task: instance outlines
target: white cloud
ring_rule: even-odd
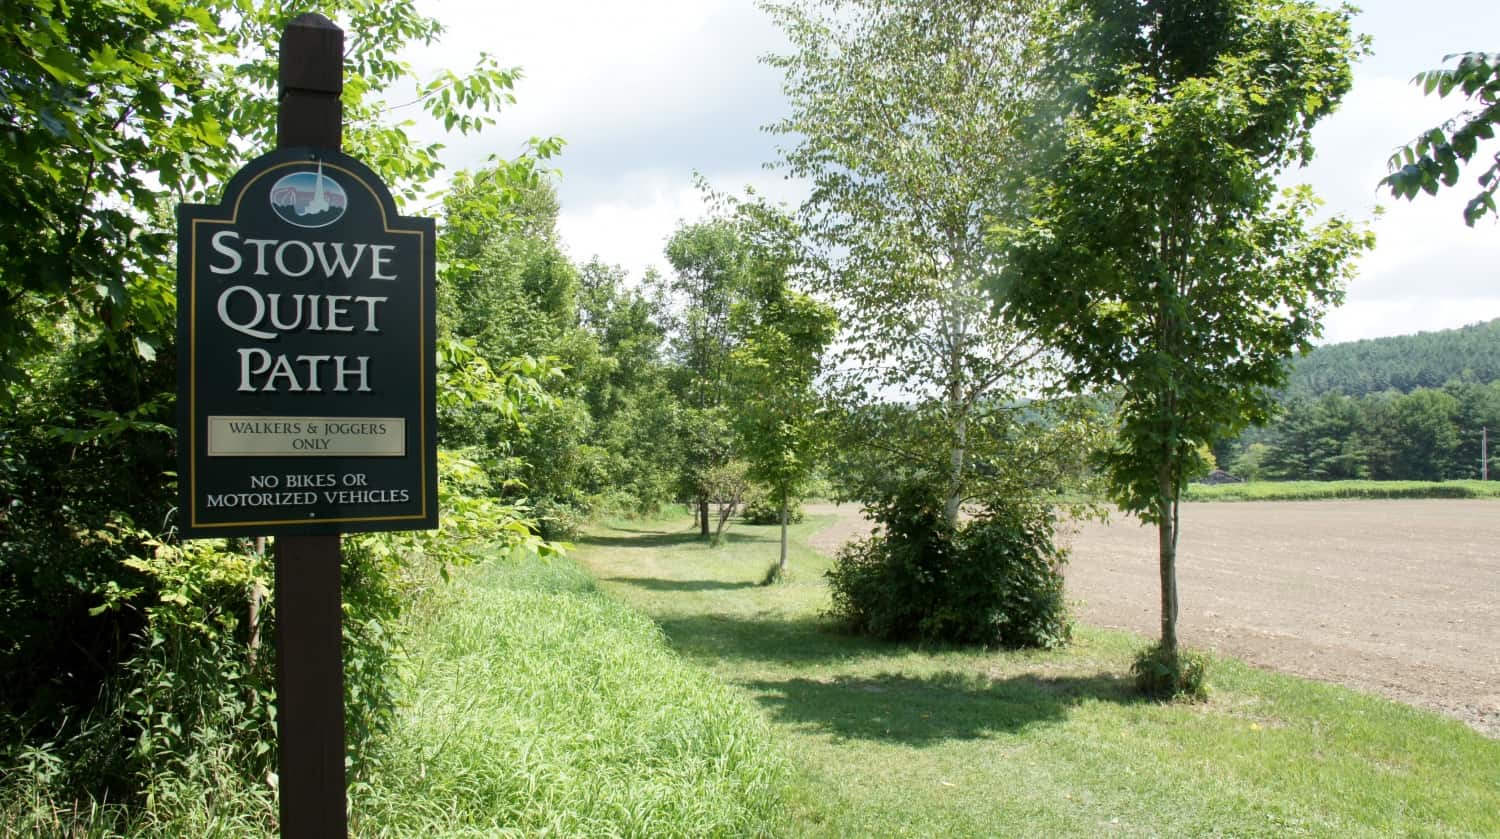
[[[635,4],[565,0],[544,5],[499,7],[483,0],[422,3],[422,12],[439,16],[449,28],[440,46],[413,51],[408,57],[420,74],[472,65],[482,49],[494,54],[502,64],[522,66],[525,76],[516,89],[517,104],[503,111],[498,125],[473,137],[442,137],[430,123],[417,127],[424,136],[448,144],[443,159],[453,168],[481,166],[487,155],[514,156],[528,137],[559,135],[568,143],[559,159],[560,232],[574,259],[600,258],[638,275],[649,265],[665,271],[662,247],[679,222],[699,219],[706,211],[693,183],[693,172],[701,172],[715,189],[734,190],[749,182],[777,197],[796,198],[758,167],[773,155],[773,143],[759,128],[780,115],[779,76],[756,59],[781,45],[780,35],[751,3],[668,0]]]
[[[559,217],[559,231],[572,257],[579,262],[597,256],[606,263],[623,266],[637,279],[650,266],[665,274],[670,269],[662,253],[667,240],[681,223],[699,220],[709,212],[705,196],[674,173],[662,171],[637,171],[621,178],[617,194],[613,197],[588,203],[575,208],[563,207]],[[790,201],[798,197],[802,185],[763,171],[714,173],[709,176],[709,185],[714,190],[739,195],[747,185],[773,201]]]
[[[496,144],[507,149],[529,136],[562,135],[574,148],[591,148],[610,143],[637,146],[647,137],[665,152],[680,150],[687,135],[713,127],[711,119],[760,117],[780,94],[776,72],[757,63],[758,55],[779,45],[779,34],[750,3],[682,0],[630,3],[563,0],[547,4],[498,6],[484,0],[450,0],[421,7],[444,20],[449,29],[440,45],[416,51],[410,57],[419,73],[471,65],[481,51],[491,52],[503,65],[520,65],[525,75],[514,92],[519,102],[507,110],[492,135],[457,139],[451,146],[461,165],[474,165]]]
[[[638,173],[633,180],[636,185],[629,196],[616,200],[600,200],[572,210],[565,206],[559,215],[559,231],[572,257],[579,262],[596,256],[608,264],[621,265],[638,278],[647,266],[666,272],[663,247],[680,220],[698,218],[704,211],[701,197],[696,190],[669,176]]]
[[[1461,208],[1477,189],[1478,166],[1467,167],[1458,185],[1409,201],[1396,199],[1377,184],[1387,173],[1387,158],[1418,133],[1450,117],[1460,109],[1459,101],[1425,96],[1409,80],[1380,75],[1359,76],[1340,110],[1315,130],[1318,159],[1292,179],[1311,183],[1328,204],[1327,210],[1368,222],[1376,236],[1376,249],[1360,258],[1358,277],[1348,286],[1346,304],[1327,318],[1323,343],[1454,327],[1500,316],[1500,227],[1488,220],[1470,229],[1462,221]],[[1373,213],[1376,203],[1385,210],[1378,217]]]
[[[1420,9],[1400,0],[1369,0],[1354,21],[1355,30],[1371,35],[1375,54],[1355,66],[1355,84],[1338,111],[1314,130],[1318,159],[1296,179],[1309,182],[1328,203],[1328,210],[1370,222],[1377,241],[1375,249],[1360,260],[1358,277],[1349,285],[1345,304],[1326,319],[1324,343],[1455,327],[1500,316],[1500,225],[1487,221],[1469,229],[1460,217],[1463,204],[1477,189],[1478,167],[1470,166],[1457,186],[1408,201],[1395,199],[1377,186],[1391,154],[1422,131],[1456,114],[1464,106],[1459,96],[1426,96],[1409,81],[1417,72],[1438,66],[1447,53],[1495,47],[1473,39],[1493,36],[1500,24],[1500,6],[1488,0],[1455,0],[1440,11]],[[1385,214],[1373,219],[1374,205],[1383,206]]]
[[[481,49],[525,70],[515,105],[500,115],[500,125],[473,138],[449,138],[445,160],[453,167],[476,167],[492,152],[512,157],[528,136],[560,135],[569,142],[560,160],[561,232],[575,259],[597,255],[638,275],[647,265],[665,267],[660,248],[680,221],[698,219],[704,211],[690,174],[701,171],[715,188],[732,192],[749,182],[783,200],[795,200],[805,187],[757,169],[774,155],[774,140],[758,130],[786,111],[775,71],[756,62],[760,54],[785,48],[779,32],[748,0],[652,0],[642,3],[559,0],[548,4],[498,5],[487,0],[426,0],[419,7],[449,27],[441,44],[407,54],[420,73],[471,67]],[[1446,52],[1487,48],[1474,35],[1492,36],[1500,25],[1500,5],[1490,0],[1457,0],[1441,12],[1415,10],[1405,0],[1368,0],[1354,27],[1372,35],[1376,54],[1357,65],[1355,86],[1339,110],[1316,129],[1317,160],[1286,181],[1311,183],[1332,211],[1371,223],[1379,244],[1363,259],[1344,306],[1328,317],[1325,342],[1456,326],[1500,315],[1500,227],[1487,221],[1468,229],[1459,215],[1478,171],[1467,172],[1459,186],[1412,202],[1396,201],[1377,188],[1388,156],[1405,141],[1460,109],[1456,98],[1425,97],[1408,82],[1412,74],[1438,64]],[[441,139],[434,126],[424,123],[417,132],[428,139]],[[1388,211],[1375,219],[1377,202]]]

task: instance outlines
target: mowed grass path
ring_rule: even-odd
[[[608,590],[657,622],[678,652],[744,692],[764,709],[786,753],[801,768],[783,832],[793,836],[1500,836],[1500,741],[1487,739],[1454,721],[1345,689],[1254,670],[1233,660],[1215,662],[1210,703],[1200,706],[1147,704],[1133,697],[1126,676],[1139,637],[1080,628],[1070,649],[1044,653],[929,649],[871,642],[825,632],[817,616],[828,600],[822,573],[830,563],[805,544],[830,518],[816,516],[792,529],[791,581],[770,587],[757,585],[776,553],[776,527],[733,526],[723,547],[710,549],[686,518],[598,525],[582,538],[574,555]]]

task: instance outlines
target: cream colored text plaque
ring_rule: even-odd
[[[406,426],[404,418],[330,417],[286,417],[208,416],[207,456],[211,457],[300,456],[312,457],[335,456],[401,457],[406,455]]]

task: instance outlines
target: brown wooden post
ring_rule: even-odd
[[[326,18],[317,14],[302,14],[287,26],[280,43],[277,148],[304,146],[341,150],[342,124],[342,107],[340,97],[342,89],[343,31]]]
[[[339,534],[280,537],[275,540],[275,566],[280,824],[283,839],[324,839],[347,836],[340,575],[342,571]],[[286,27],[280,43],[277,148],[306,146],[341,151],[343,31],[322,15],[302,14]]]

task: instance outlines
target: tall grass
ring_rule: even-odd
[[[1214,485],[1191,484],[1184,493],[1184,499],[1191,501],[1265,501],[1355,499],[1403,499],[1426,498],[1445,499],[1500,498],[1500,481],[1490,482],[1467,480],[1435,482],[1413,481],[1372,481],[1351,480],[1322,482],[1314,481],[1266,482]]]
[[[349,789],[352,835],[363,837],[750,837],[767,834],[783,809],[790,770],[764,719],[747,700],[669,650],[657,625],[599,592],[590,578],[570,561],[500,560],[455,572],[452,583],[425,591],[395,631],[402,651],[396,719],[366,754],[368,764]],[[275,807],[269,784],[247,784],[232,752],[207,739],[181,751],[180,759],[151,782],[145,801],[76,800],[54,796],[63,757],[47,748],[22,752],[15,765],[1,767],[0,837],[252,837],[275,835]]]
[[[66,789],[54,776],[63,768],[50,764],[58,755],[43,749],[24,750],[15,764],[5,767],[4,792],[0,799],[0,838],[43,837],[59,839],[113,839],[120,836],[135,839],[179,839],[183,837],[254,837],[271,835],[276,805],[268,784],[253,785],[244,778],[243,767],[229,760],[211,743],[204,743],[201,751],[188,754],[154,779],[142,799],[128,804],[105,797],[72,797],[57,794]]]
[[[467,572],[427,604],[412,636],[395,729],[370,784],[352,790],[354,832],[361,836],[491,837],[512,836],[645,837],[757,836],[765,833],[782,804],[788,764],[771,743],[767,724],[745,699],[669,651],[656,625],[598,591],[589,577],[570,561],[495,563]]]

